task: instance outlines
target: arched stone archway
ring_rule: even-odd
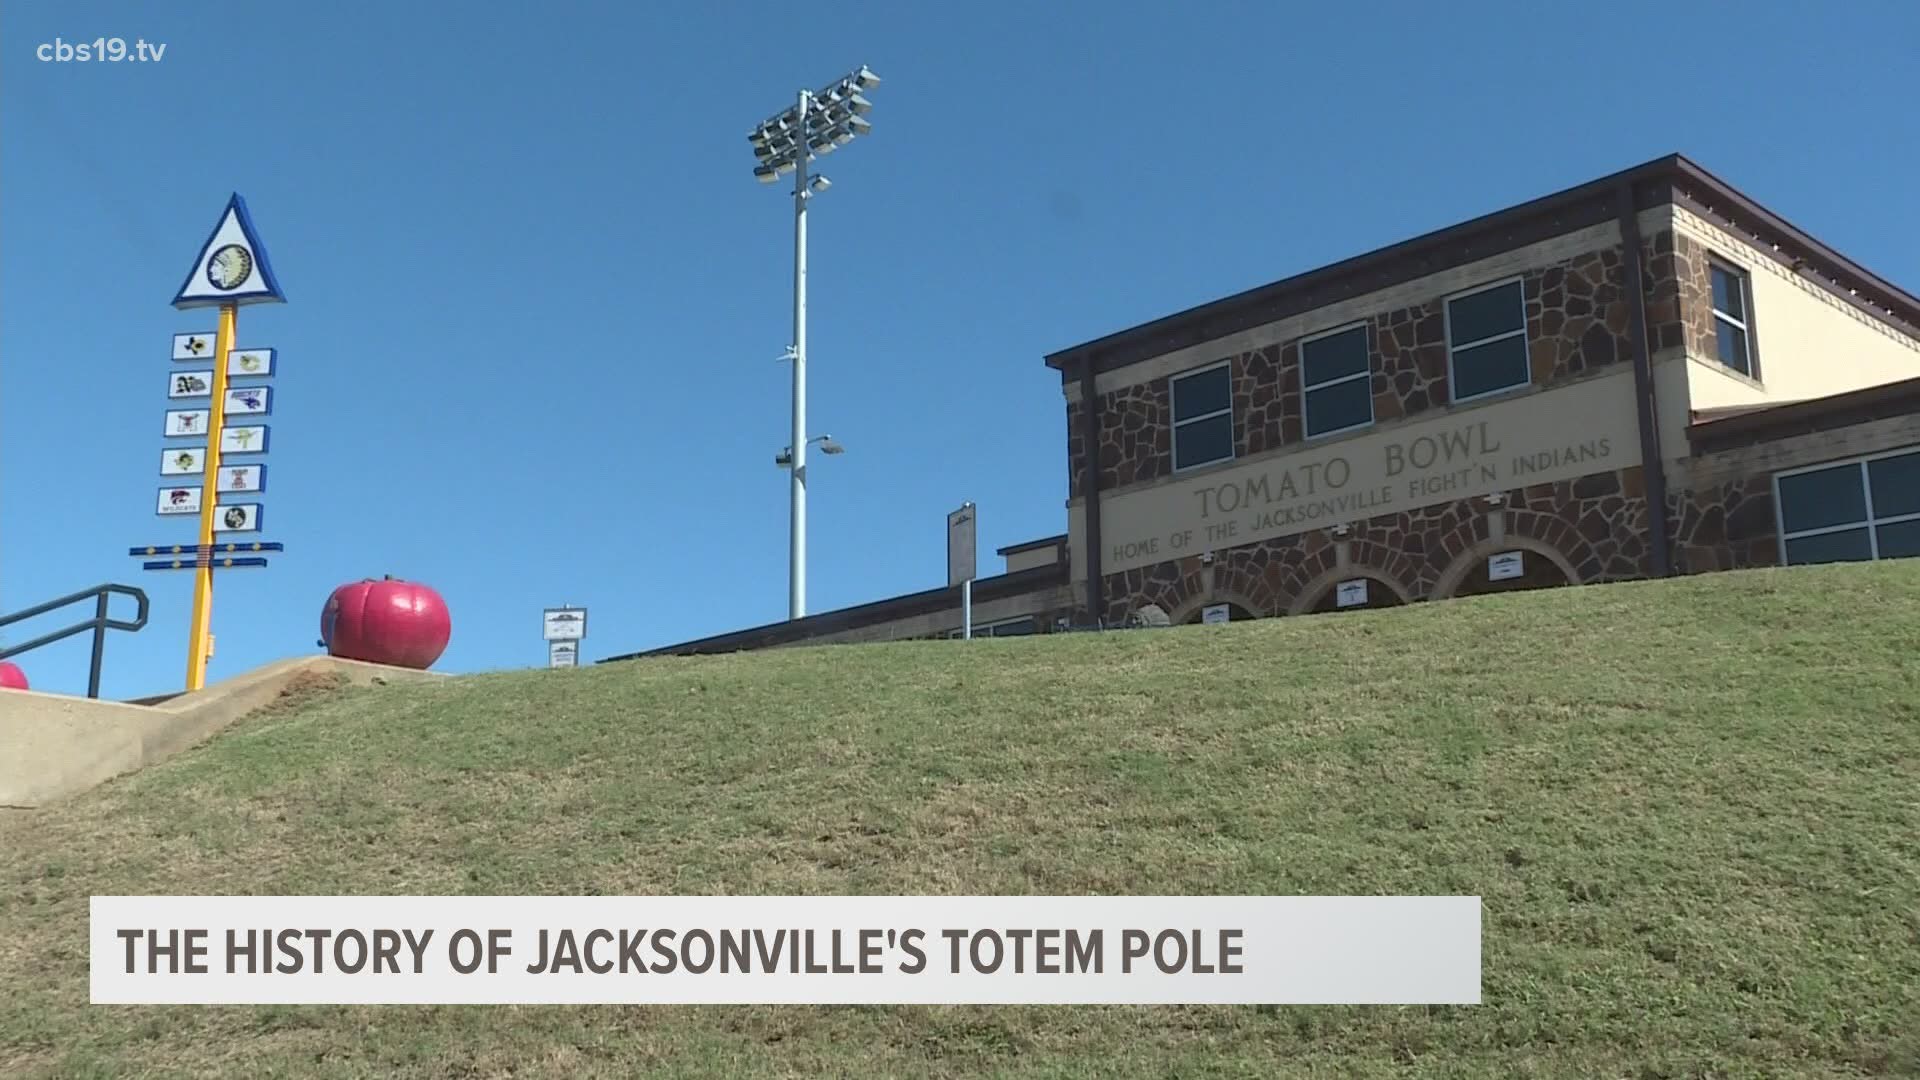
[[[1555,587],[1580,583],[1580,575],[1566,555],[1551,545],[1524,535],[1509,535],[1480,541],[1470,546],[1454,559],[1436,582],[1432,597],[1438,599]],[[1494,581],[1488,564],[1491,557],[1510,552],[1520,553],[1519,575]]]
[[[1324,572],[1305,585],[1289,609],[1289,615],[1321,613],[1401,606],[1412,601],[1412,593],[1389,574],[1373,568],[1349,565]],[[1340,584],[1357,580],[1365,583],[1365,601],[1342,608],[1338,603]]]
[[[1226,604],[1229,608],[1229,621],[1237,622],[1265,617],[1261,607],[1243,594],[1235,590],[1216,589],[1208,594],[1191,597],[1170,614],[1170,622],[1175,625],[1197,624],[1201,622],[1206,608],[1215,604]]]

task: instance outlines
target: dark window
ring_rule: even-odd
[[[1714,320],[1717,337],[1718,361],[1730,369],[1751,377],[1753,370],[1748,311],[1746,276],[1740,272],[1716,264],[1711,267]]]
[[[1174,424],[1173,437],[1174,468],[1178,470],[1228,459],[1233,456],[1233,420],[1231,408],[1231,380],[1229,367],[1223,365],[1172,379],[1171,389]]]
[[[1309,437],[1365,426],[1373,421],[1369,353],[1366,326],[1360,325],[1333,334],[1303,341],[1301,351],[1305,435]]]
[[[1777,485],[1784,560],[1791,564],[1915,557],[1920,555],[1920,450],[1906,450],[1777,476]]]
[[[1866,515],[1864,492],[1859,476],[1860,467],[1857,462],[1836,467],[1784,476],[1779,479],[1783,532],[1791,534],[1817,529],[1864,522]]]
[[[1866,528],[1858,528],[1844,531],[1823,533],[1787,540],[1787,562],[1792,565],[1850,561],[1866,561],[1872,558],[1870,539]]]
[[[1526,340],[1524,298],[1521,283],[1516,281],[1451,299],[1446,302],[1452,395],[1457,402],[1528,384],[1530,380]]]
[[[1882,519],[1920,513],[1920,452],[1909,452],[1900,455],[1869,460],[1868,467],[1872,504],[1875,517]]]

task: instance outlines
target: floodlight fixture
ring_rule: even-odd
[[[805,439],[806,297],[806,210],[812,198],[832,186],[828,177],[809,174],[810,163],[872,130],[864,116],[873,109],[865,95],[880,83],[880,78],[865,65],[818,91],[798,90],[796,104],[763,121],[748,135],[757,161],[753,173],[763,184],[794,174],[795,256],[792,344],[784,357],[793,363],[792,444],[774,459],[791,474],[791,514],[789,619],[805,616],[806,546],[805,449],[816,442],[826,455],[842,454],[845,448],[828,436]]]

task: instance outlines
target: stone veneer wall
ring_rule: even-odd
[[[1207,569],[1196,556],[1103,576],[1108,620],[1115,620],[1150,602],[1172,614],[1210,597],[1238,600],[1262,616],[1283,614],[1325,585],[1324,578],[1340,567],[1339,550],[1344,543],[1348,558],[1341,576],[1374,575],[1394,583],[1413,600],[1430,599],[1448,572],[1492,539],[1497,520],[1502,544],[1525,540],[1555,550],[1574,568],[1577,584],[1644,578],[1651,572],[1648,515],[1642,470],[1637,465],[1552,484],[1534,485],[1506,492],[1497,506],[1482,498],[1454,501],[1354,522],[1344,537],[1322,529],[1215,552],[1210,590]]]
[[[1544,387],[1616,362],[1630,362],[1629,312],[1619,251],[1609,248],[1586,252],[1522,274],[1533,381]],[[1424,303],[1378,313],[1367,320],[1373,364],[1372,387],[1376,422],[1393,421],[1449,405],[1443,295]],[[1172,474],[1171,378],[1164,377],[1113,389],[1100,395],[1099,483],[1103,492]],[[1231,366],[1236,459],[1301,442],[1303,421],[1297,340],[1215,359]],[[1673,250],[1673,233],[1668,229],[1644,243],[1649,294],[1667,299],[1657,320],[1649,309],[1649,337],[1656,342],[1678,335],[1687,296],[1704,277],[1704,261]],[[1067,406],[1070,493],[1083,495],[1084,441],[1080,400]]]
[[[1704,485],[1699,489],[1670,492],[1667,499],[1671,545],[1676,572],[1691,573],[1778,565],[1778,538],[1771,472],[1763,472]]]

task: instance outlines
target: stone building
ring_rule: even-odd
[[[1671,155],[1590,183],[1066,349],[1045,359],[1061,375],[1067,423],[1067,535],[1035,545],[1052,555],[976,585],[977,618],[1029,629],[1122,622],[1151,604],[1178,622],[1304,614],[1511,590],[1778,564],[1920,555],[1920,301],[1823,245],[1683,157]],[[938,636],[958,625],[957,593],[939,590],[657,652],[706,651],[796,641]]]

